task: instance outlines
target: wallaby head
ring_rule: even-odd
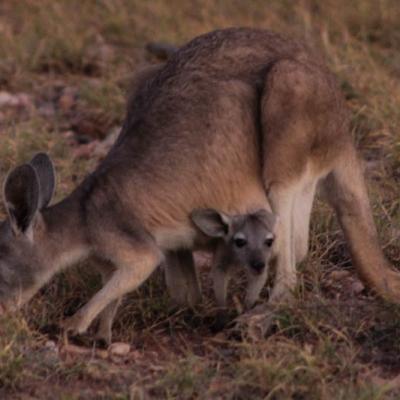
[[[52,162],[46,154],[40,153],[35,156],[29,164],[25,164],[16,168],[9,173],[5,181],[3,191],[5,208],[8,216],[6,220],[0,223],[0,308],[11,308],[25,302],[31,295],[32,288],[36,288],[38,278],[45,267],[46,261],[37,240],[44,228],[41,212],[51,201],[55,186],[55,175]]]
[[[216,239],[216,251],[217,263],[224,264],[216,267],[221,267],[235,265],[245,268],[248,273],[255,275],[259,275],[263,273],[272,254],[272,248],[275,237],[274,233],[277,217],[272,213],[263,209],[252,213],[241,215],[229,216],[221,212],[211,209],[197,209],[192,212],[191,216],[192,220],[202,233],[211,238]]]

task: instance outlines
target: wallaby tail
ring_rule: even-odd
[[[335,166],[333,170],[327,177],[324,184],[324,188],[328,195],[328,199],[334,208],[337,214],[352,256],[353,263],[361,278],[367,285],[373,289],[383,298],[391,302],[400,303],[400,273],[394,270],[384,256],[380,247],[371,209],[361,166],[353,146],[348,145],[343,156]]]

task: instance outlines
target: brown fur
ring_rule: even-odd
[[[230,214],[244,214],[267,206],[266,191],[273,211],[281,218],[277,235],[277,279],[271,298],[275,301],[285,297],[296,282],[295,262],[304,257],[307,247],[309,216],[316,184],[321,180],[328,183],[328,195],[337,212],[349,243],[355,265],[363,278],[383,297],[395,302],[400,302],[400,275],[390,269],[380,250],[363,179],[348,130],[345,105],[335,80],[318,57],[301,44],[266,31],[233,28],[209,33],[194,39],[174,54],[167,63],[136,88],[121,134],[105,160],[75,191],[60,204],[35,209],[28,230],[11,212],[9,220],[2,225],[0,243],[0,299],[4,306],[24,302],[57,271],[80,258],[93,254],[113,262],[116,269],[104,287],[67,325],[75,331],[83,332],[96,315],[110,303],[142,283],[163,259],[164,252],[195,248],[201,242],[188,216],[194,208],[214,208]],[[29,196],[20,196],[21,187],[15,174],[8,179],[6,199],[10,211],[21,202],[29,209]],[[27,166],[22,173],[32,195],[43,190]],[[19,272],[21,285],[16,284]]]

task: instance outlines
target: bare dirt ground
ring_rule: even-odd
[[[331,211],[318,200],[314,209],[309,257],[300,267],[296,305],[280,310],[272,330],[265,339],[256,343],[213,330],[216,314],[210,286],[209,259],[202,254],[197,257],[203,284],[204,302],[193,311],[173,308],[166,292],[162,271],[158,271],[141,289],[127,298],[115,321],[114,338],[119,344],[107,350],[96,348],[89,335],[66,344],[58,328],[60,321],[78,309],[99,286],[99,278],[86,263],[59,274],[18,314],[0,319],[0,399],[393,399],[400,399],[400,309],[376,299],[358,279],[352,267],[341,232]],[[352,113],[353,134],[363,157],[376,221],[385,253],[395,267],[400,267],[400,52],[400,8],[396,0],[316,1],[210,1],[156,0],[151,2],[122,0],[95,1],[3,0],[0,4],[0,182],[11,167],[28,160],[36,151],[47,151],[54,160],[57,170],[57,199],[61,199],[100,161],[117,135],[124,116],[125,99],[131,78],[141,67],[161,61],[146,51],[146,44],[155,41],[180,45],[198,34],[217,28],[232,26],[251,26],[272,29],[293,37],[302,38],[325,54],[328,63],[338,76]],[[241,280],[231,290],[231,315],[241,310]],[[0,218],[4,218],[4,210],[0,204]]]

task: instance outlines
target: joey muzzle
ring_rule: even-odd
[[[264,271],[266,264],[264,260],[253,260],[250,262],[250,266],[252,270],[253,271],[258,274],[260,274]]]

